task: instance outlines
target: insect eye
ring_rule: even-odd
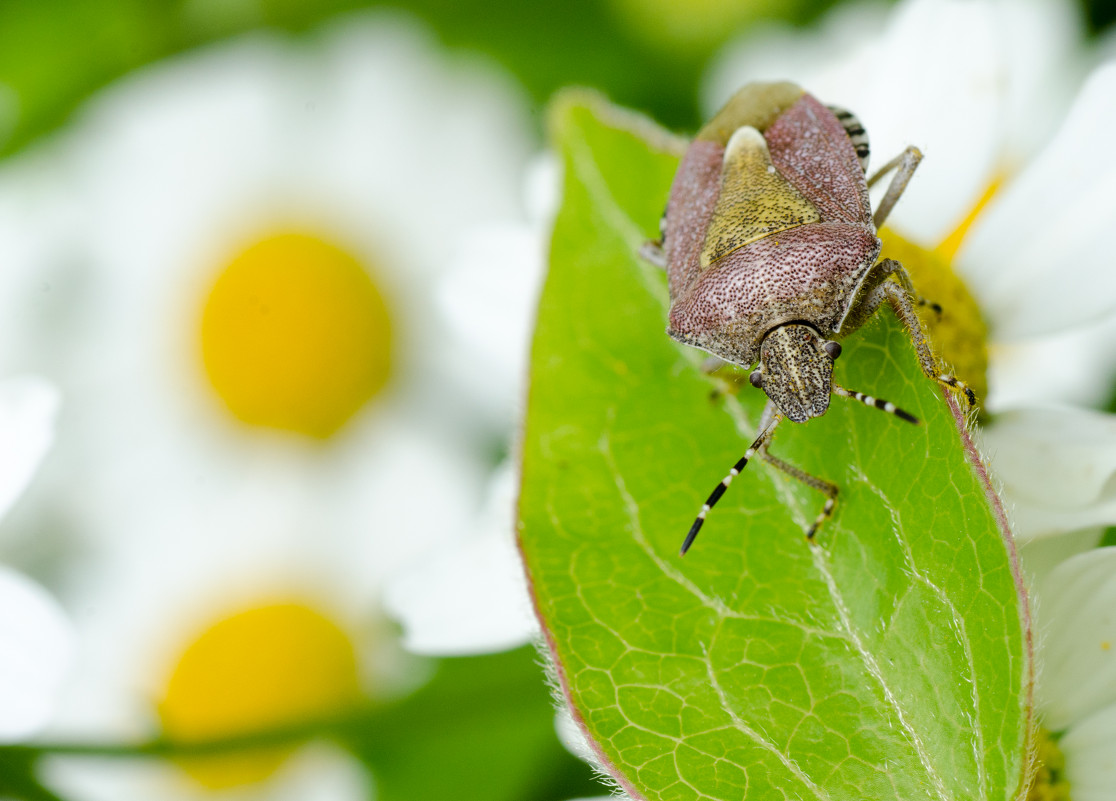
[[[763,381],[763,376],[760,369],[753,370],[749,377],[749,381],[754,387],[758,388],[762,387]]]
[[[838,342],[832,341],[826,341],[822,346],[831,359],[836,360],[840,355],[842,351],[842,347]]]

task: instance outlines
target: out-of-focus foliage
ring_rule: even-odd
[[[778,17],[805,24],[835,3],[831,0],[675,3],[665,19],[659,0],[537,0],[528,4],[510,0],[410,0],[397,4],[341,0],[129,0],[5,0],[0,5],[0,82],[17,95],[18,115],[14,127],[0,123],[0,154],[11,152],[64,121],[82,99],[101,85],[144,63],[235,34],[262,27],[300,31],[338,13],[368,7],[399,8],[417,15],[434,27],[446,45],[484,52],[513,72],[540,106],[559,87],[577,83],[598,88],[620,103],[644,110],[671,127],[692,127],[700,121],[695,88],[709,52],[756,18]],[[1097,32],[1116,20],[1116,0],[1081,0],[1091,27]]]
[[[435,801],[447,798],[493,801],[540,801],[602,794],[602,787],[593,779],[591,769],[564,749],[554,735],[552,704],[533,649],[528,647],[503,654],[443,660],[431,682],[402,702],[383,708],[345,728],[341,739],[372,771],[381,801]]]
[[[124,759],[152,756],[192,757],[219,752],[225,758],[243,751],[325,737],[350,750],[375,775],[376,797],[382,801],[438,801],[447,797],[468,801],[548,801],[601,794],[601,785],[594,779],[591,768],[564,748],[554,734],[553,709],[549,691],[542,679],[534,648],[526,647],[500,654],[442,660],[431,680],[417,691],[397,701],[358,708],[335,721],[312,722],[259,733],[185,745],[163,740],[129,746],[99,745],[50,748],[55,753],[79,754],[85,757]],[[33,766],[43,752],[35,746],[0,746],[0,797],[31,799],[57,798],[39,783]]]
[[[483,52],[510,70],[522,82],[539,106],[558,88],[575,83],[599,87],[620,102],[646,110],[672,126],[694,126],[698,121],[696,86],[709,51],[754,17],[775,13],[805,22],[832,4],[832,0],[806,0],[785,4],[698,3],[691,16],[706,15],[706,23],[689,25],[675,40],[658,24],[659,4],[648,0],[539,0],[527,4],[511,0],[415,0],[393,4],[340,0],[58,0],[46,4],[32,0],[6,0],[0,6],[0,81],[17,95],[18,117],[0,152],[11,152],[45,131],[61,124],[86,95],[110,80],[149,61],[256,28],[300,31],[340,12],[369,7],[398,8],[418,16],[431,25],[447,46]],[[741,14],[739,5],[755,9]]]

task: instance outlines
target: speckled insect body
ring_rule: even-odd
[[[909,332],[926,376],[974,397],[966,385],[939,370],[914,308],[927,302],[918,297],[904,268],[892,259],[878,261],[881,244],[876,232],[902,193],[922,156],[911,146],[867,181],[868,137],[854,114],[826,106],[792,83],[748,84],[700,131],[683,158],[671,190],[662,226],[662,241],[645,246],[643,255],[667,269],[671,303],[668,333],[678,341],[705,350],[724,361],[753,369],[749,381],[769,395],[758,438],[705,502],[682,547],[683,555],[692,543],[707,513],[754,454],[828,496],[824,509],[806,533],[810,538],[833,510],[838,488],[770,455],[766,448],[777,424],[784,418],[800,423],[825,413],[833,394],[854,399],[916,423],[917,419],[890,403],[832,384],[833,362],[842,351],[837,340],[859,327],[885,302],[891,304]],[[892,170],[897,172],[873,217],[867,189]]]

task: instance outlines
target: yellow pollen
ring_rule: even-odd
[[[353,645],[345,633],[324,615],[298,603],[282,603],[243,610],[214,624],[185,649],[172,672],[158,710],[167,738],[182,743],[212,740],[322,719],[356,703],[359,698],[357,662]],[[270,747],[217,755],[179,759],[180,766],[206,788],[218,789],[262,781],[269,777],[289,754],[289,749]]]
[[[930,337],[933,350],[945,364],[950,366],[957,376],[973,389],[980,401],[987,395],[988,330],[977,304],[965,285],[939,250],[931,251],[914,244],[886,226],[879,233],[883,246],[881,258],[894,258],[906,267],[918,292],[927,300],[941,305],[942,311],[940,316],[928,306],[919,309],[919,316]]]
[[[263,239],[239,253],[220,272],[206,300],[200,326],[202,360],[211,385],[232,414],[244,423],[295,432],[323,440],[334,433],[386,384],[391,367],[391,327],[384,299],[360,262],[349,253],[312,235],[284,233]]]
[[[952,261],[972,226],[992,199],[998,194],[1005,184],[1009,176],[1008,171],[1001,171],[994,176],[976,203],[956,227],[939,245],[937,249],[939,255],[947,261]]]
[[[1047,730],[1040,727],[1037,733],[1037,743],[1035,755],[1035,770],[1027,796],[1027,801],[1070,801],[1071,797],[1070,793],[1071,787],[1065,775],[1064,757],[1056,742]]]
[[[1111,648],[1111,643],[1108,641],[1101,641],[1101,649],[1108,652]]]

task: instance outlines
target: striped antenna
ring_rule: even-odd
[[[896,406],[893,403],[858,392],[848,390],[834,384],[833,393],[843,397],[850,398],[872,407],[885,411],[913,424],[919,424],[920,420],[915,416]]]
[[[726,477],[718,484],[702,507],[688,533],[680,549],[680,556],[684,556],[692,545],[703,524],[708,513],[724,494],[733,480],[743,469],[758,450],[771,438],[778,423],[783,419],[781,414],[776,414],[772,421],[747,450],[744,455],[734,466]]]

